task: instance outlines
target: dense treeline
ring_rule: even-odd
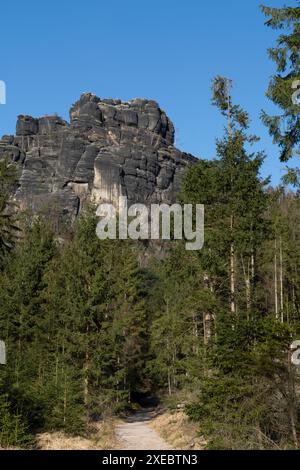
[[[143,276],[132,248],[129,244],[118,242],[101,244],[95,234],[96,219],[88,212],[78,223],[70,240],[59,243],[42,218],[30,222],[24,231],[24,236],[7,262],[1,276],[1,308],[0,323],[1,335],[7,344],[8,364],[1,372],[1,380],[12,410],[22,416],[31,430],[64,428],[68,431],[79,431],[84,424],[84,418],[102,415],[109,409],[123,409],[130,403],[132,390],[138,386],[145,359],[145,301]]]
[[[13,251],[8,252],[2,263],[0,291],[0,329],[7,346],[8,364],[1,367],[1,442],[19,445],[28,442],[29,434],[39,430],[64,429],[69,432],[83,432],[86,421],[131,408],[132,397],[144,393],[156,393],[171,406],[184,401],[191,418],[200,422],[200,430],[212,448],[252,448],[293,447],[298,445],[299,394],[295,367],[290,363],[289,346],[299,332],[300,296],[300,201],[298,195],[280,188],[276,190],[265,189],[258,175],[261,160],[242,153],[233,166],[237,176],[233,189],[230,183],[231,153],[214,161],[201,161],[186,176],[181,199],[206,204],[206,242],[203,251],[186,252],[184,242],[172,241],[163,259],[152,258],[146,268],[141,268],[138,260],[144,255],[138,244],[126,241],[99,241],[95,234],[96,220],[91,209],[82,216],[71,233],[61,238],[51,231],[44,217],[27,217],[22,223],[22,235]]]
[[[6,159],[0,161],[0,336],[7,346],[7,365],[0,367],[0,445],[30,445],[36,431],[61,429],[73,433],[83,432],[88,421],[131,409],[137,396],[155,394],[170,407],[184,402],[189,417],[199,423],[199,432],[205,437],[208,448],[249,449],[298,448],[300,435],[300,392],[299,373],[291,361],[290,345],[300,334],[300,194],[283,185],[273,190],[259,175],[265,155],[251,150],[258,138],[249,135],[249,116],[241,107],[233,103],[230,80],[218,76],[213,83],[213,103],[224,117],[226,126],[224,136],[217,141],[217,159],[209,161],[202,160],[187,172],[178,198],[181,203],[205,204],[205,245],[201,251],[186,251],[184,241],[172,241],[164,246],[164,256],[155,256],[156,250],[140,242],[99,240],[96,235],[95,207],[87,207],[72,228],[52,230],[50,215],[22,214],[16,219],[10,207],[9,196],[17,178],[17,169]],[[288,124],[285,135],[279,132],[280,120],[264,115],[264,119],[277,143],[282,147],[282,160],[287,160],[300,141],[298,107],[284,99],[291,87],[291,79],[299,78],[299,27],[300,7],[278,10],[264,7],[271,27],[292,29],[291,34],[281,38],[281,47],[270,51],[271,57],[277,62],[279,75],[272,81],[268,94],[281,108]],[[289,171],[284,182],[299,185],[296,171]]]
[[[152,324],[151,343],[153,356],[152,367],[156,378],[160,369],[160,387],[164,386],[166,394],[188,397],[188,415],[200,423],[200,429],[207,439],[210,448],[275,448],[298,447],[299,429],[299,382],[296,368],[291,364],[290,345],[299,332],[299,319],[300,206],[299,195],[280,188],[272,191],[258,175],[264,158],[262,154],[247,154],[247,144],[254,139],[247,137],[248,116],[242,109],[231,103],[230,82],[219,77],[214,82],[214,102],[226,117],[228,126],[223,139],[217,142],[218,159],[214,161],[203,161],[191,169],[185,179],[181,196],[182,202],[204,203],[206,208],[205,245],[203,250],[190,254],[180,245],[173,247],[167,260],[158,269],[163,286],[160,304],[164,306],[165,314],[157,313]]]

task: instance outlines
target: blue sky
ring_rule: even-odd
[[[274,66],[267,56],[267,48],[273,46],[277,34],[264,25],[264,18],[259,9],[260,0],[216,0],[212,1],[196,0],[93,0],[77,1],[66,0],[22,1],[13,0],[1,3],[0,56],[0,80],[5,80],[7,87],[7,105],[0,105],[0,135],[14,133],[16,116],[20,114],[38,115],[57,113],[67,119],[69,107],[84,92],[90,91],[101,97],[112,97],[127,100],[138,96],[157,100],[174,122],[177,146],[200,157],[211,158],[215,156],[215,139],[222,134],[223,124],[216,109],[210,104],[210,82],[216,74],[230,76],[235,82],[234,98],[249,111],[252,120],[252,131],[262,137],[259,148],[267,150],[267,157],[263,170],[263,176],[271,174],[273,184],[278,184],[285,165],[279,163],[278,152],[260,121],[259,115],[262,108],[272,112],[275,107],[264,97],[269,78],[274,71]],[[278,7],[284,5],[284,0],[264,0],[263,4]]]

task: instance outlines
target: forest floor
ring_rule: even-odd
[[[109,450],[114,449],[117,444],[117,440],[115,432],[117,420],[111,418],[94,423],[90,425],[86,436],[71,436],[61,432],[42,433],[37,435],[35,449],[42,450]]]
[[[158,430],[154,429],[153,425],[158,416],[156,409],[144,408],[122,419],[110,419],[94,423],[86,437],[74,436],[69,436],[62,432],[44,433],[37,435],[36,448],[43,450],[146,450],[170,450],[174,448],[165,439],[161,437]]]
[[[90,424],[87,433],[83,436],[73,436],[60,432],[47,432],[41,433],[35,436],[35,444],[33,449],[40,450],[203,450],[205,446],[205,442],[203,438],[199,437],[197,425],[190,422],[183,410],[168,411],[158,408],[144,408],[122,419],[110,418]],[[4,449],[0,447],[0,450],[8,450],[8,448]]]
[[[207,443],[206,442],[203,436],[199,435],[199,425],[190,421],[184,410],[175,410],[171,411],[166,411],[158,413],[150,423],[150,426],[159,433],[162,438],[168,441],[170,448],[178,450],[204,450]]]

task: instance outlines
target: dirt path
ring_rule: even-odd
[[[117,425],[116,430],[116,435],[119,443],[117,448],[121,450],[170,450],[173,448],[163,440],[156,431],[149,426],[149,423],[154,417],[152,412],[147,410],[137,412],[124,420],[123,423]]]

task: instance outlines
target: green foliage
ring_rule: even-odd
[[[266,182],[260,179],[259,172],[263,159],[263,154],[253,155],[246,151],[247,137],[245,119],[239,120],[238,114],[243,110],[234,107],[230,93],[230,81],[219,77],[213,82],[214,102],[227,119],[225,137],[217,142],[218,159],[214,161],[202,161],[189,170],[184,181],[181,197],[182,202],[201,203],[205,205],[206,228],[204,249],[193,258],[193,267],[197,266],[198,278],[185,274],[189,288],[186,300],[194,296],[197,300],[193,306],[194,314],[203,319],[202,328],[198,328],[198,368],[193,375],[188,375],[188,388],[184,381],[177,381],[177,387],[171,392],[185,390],[187,396],[191,395],[188,413],[191,418],[199,422],[200,431],[206,438],[210,449],[253,449],[297,447],[298,419],[299,403],[295,393],[295,377],[289,361],[289,346],[299,323],[298,280],[298,259],[299,245],[298,196],[280,191],[265,191]],[[180,277],[180,260],[186,262],[183,254],[177,254],[170,271],[175,278]],[[202,293],[209,293],[209,303],[201,303]],[[188,360],[181,352],[180,358],[188,362],[192,357],[192,351],[187,351]],[[177,321],[184,318],[184,307],[180,306]],[[166,358],[162,356],[162,363],[166,364]],[[194,396],[196,390],[200,390],[198,396]],[[170,288],[171,298],[175,295]]]
[[[293,103],[292,96],[294,91],[292,87],[293,83],[300,79],[300,5],[293,7],[273,8],[262,6],[263,13],[269,18],[266,24],[273,29],[285,31],[280,35],[277,41],[277,47],[270,49],[269,54],[271,60],[275,62],[277,69],[277,74],[272,77],[269,86],[267,93],[268,98],[274,102],[281,110],[281,114],[276,116],[270,116],[266,113],[262,111],[262,119],[265,125],[269,128],[269,132],[276,144],[278,144],[281,150],[281,161],[287,161],[292,157],[294,151],[299,154],[300,130],[300,108],[298,104]]]
[[[281,440],[289,441],[291,434],[287,420],[286,397],[290,397],[291,391],[287,385],[288,370],[287,361],[291,333],[288,327],[277,322],[271,318],[257,318],[253,321],[238,321],[233,327],[222,318],[217,327],[217,336],[208,353],[211,366],[211,373],[201,382],[199,399],[188,407],[188,413],[191,418],[200,422],[201,430],[208,438],[208,448],[242,449],[275,448],[281,444]]]
[[[32,441],[27,428],[23,421],[21,415],[13,413],[10,409],[10,406],[5,395],[0,395],[0,444],[3,448],[12,446],[17,447],[25,447],[29,445]]]
[[[249,124],[249,118],[248,113],[243,110],[239,105],[233,105],[232,100],[231,92],[232,84],[232,80],[221,76],[216,76],[213,81],[212,88],[213,96],[212,103],[221,111],[222,115],[230,119],[231,121],[231,125],[233,126],[237,125],[244,129],[248,128]]]
[[[43,217],[30,220],[24,226],[23,237],[1,277],[0,292],[1,297],[0,316],[1,333],[6,341],[8,362],[3,373],[9,402],[14,409],[21,411],[33,432],[39,429],[63,429],[68,432],[80,432],[89,418],[103,415],[108,409],[121,410],[130,406],[131,396],[142,384],[145,358],[146,324],[144,299],[144,279],[137,262],[137,256],[131,244],[124,241],[100,242],[95,231],[97,221],[91,208],[77,223],[71,240],[58,244]]]
[[[224,135],[216,144],[216,160],[202,160],[187,171],[179,198],[180,203],[205,204],[205,245],[202,251],[186,251],[184,241],[173,241],[164,245],[158,257],[158,243],[149,243],[142,254],[141,244],[123,240],[99,240],[96,235],[95,207],[86,208],[67,235],[60,237],[52,231],[53,221],[47,214],[32,217],[24,214],[21,237],[14,246],[12,218],[6,213],[10,189],[15,182],[13,166],[0,161],[0,214],[0,250],[2,257],[0,276],[0,332],[6,343],[8,364],[0,370],[0,445],[24,447],[30,443],[29,435],[39,431],[60,429],[73,434],[84,432],[86,423],[112,412],[119,413],[133,409],[136,397],[152,394],[161,396],[170,407],[185,402],[190,418],[197,421],[210,449],[234,449],[299,448],[299,380],[290,361],[290,342],[300,334],[300,210],[299,195],[282,188],[266,188],[268,181],[260,178],[260,169],[265,156],[261,153],[251,153],[248,146],[258,139],[248,134],[249,116],[231,97],[232,81],[218,75],[213,83],[213,103],[227,120]],[[272,27],[297,27],[293,18],[299,10],[266,10]],[[283,72],[292,59],[283,48],[271,53]],[[297,184],[297,175],[290,172],[284,182]],[[274,133],[279,121],[273,122]]]
[[[140,269],[138,246],[128,241],[100,241],[95,235],[96,220],[92,208],[80,217],[68,239],[58,241],[43,217],[36,217],[23,224],[23,235],[1,274],[0,329],[7,346],[8,364],[1,371],[2,390],[0,419],[2,432],[1,444],[21,447],[30,444],[28,435],[37,431],[62,429],[73,434],[83,432],[87,421],[110,412],[118,413],[131,409],[134,398],[142,394],[160,394],[173,408],[178,401],[187,403],[189,416],[198,422],[210,448],[292,448],[297,446],[298,420],[297,381],[288,359],[289,344],[299,331],[299,216],[299,197],[282,190],[266,192],[263,181],[259,179],[260,156],[249,155],[245,150],[243,132],[238,127],[218,143],[218,160],[202,161],[187,172],[180,198],[182,202],[204,203],[206,207],[206,237],[204,249],[198,252],[186,251],[184,241],[172,241],[162,259],[152,258],[146,268]],[[277,239],[277,269],[282,250],[283,303],[284,311],[275,316],[274,293],[274,239]],[[235,314],[230,310],[230,256],[234,243],[235,291]],[[253,257],[255,277],[250,276]],[[234,224],[229,224],[233,214]]]

